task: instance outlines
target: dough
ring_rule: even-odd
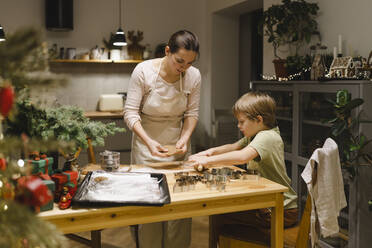
[[[167,155],[170,156],[172,156],[176,154],[182,153],[182,149],[178,149],[174,146],[176,145],[164,145],[163,147],[168,149]]]

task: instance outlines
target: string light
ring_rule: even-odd
[[[20,159],[17,161],[17,165],[22,168],[22,166],[23,168],[25,163],[24,160]]]
[[[309,68],[304,69],[300,72],[293,74],[290,75],[286,77],[280,77],[278,78],[274,75],[268,76],[270,75],[261,75],[262,79],[262,80],[275,81],[288,81],[293,80],[300,76],[301,76],[305,73],[311,71],[311,67],[307,67]]]

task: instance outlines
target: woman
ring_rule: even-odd
[[[132,74],[129,85],[127,98],[124,110],[124,118],[128,126],[133,132],[131,158],[131,164],[144,164],[153,162],[174,161],[186,160],[191,151],[190,138],[198,120],[201,76],[199,70],[192,66],[199,53],[199,43],[197,37],[189,31],[181,30],[171,36],[165,50],[165,57],[159,59],[147,60],[137,65]],[[142,225],[137,226],[137,245],[142,248],[149,247],[188,247],[190,243],[191,231],[191,219],[180,220]],[[168,150],[163,145],[173,145],[182,150],[181,154],[170,156],[166,155]]]

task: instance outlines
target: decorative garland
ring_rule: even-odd
[[[281,77],[277,78],[276,75],[261,75],[262,79],[262,80],[273,81],[290,81],[295,79],[296,77],[301,76],[305,73],[311,71],[311,67],[307,67],[309,68],[304,69],[300,72],[293,74],[290,75],[286,77]]]
[[[311,71],[311,67],[305,69],[300,72],[293,74],[290,75],[286,77],[281,77],[277,78],[276,75],[261,75],[262,80],[269,81],[289,81],[294,80],[297,78],[295,77],[301,76],[305,73]],[[323,79],[333,79],[330,74],[328,69],[325,69],[325,74]],[[340,79],[358,79],[358,77],[354,75],[353,77],[349,78],[337,78]],[[372,81],[372,78],[368,79]]]

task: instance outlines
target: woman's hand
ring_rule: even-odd
[[[188,142],[181,139],[177,141],[176,145],[176,149],[181,149],[183,154],[187,152],[187,144]]]
[[[168,149],[167,149],[160,145],[157,141],[153,140],[152,140],[147,143],[147,145],[149,150],[153,156],[163,157],[167,157],[168,155],[167,156]]]

